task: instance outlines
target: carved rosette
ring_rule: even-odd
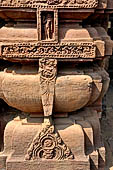
[[[65,145],[58,132],[55,131],[54,126],[55,125],[49,125],[45,124],[41,132],[38,133],[34,139],[30,147],[27,152],[27,155],[25,156],[25,160],[29,160],[44,159],[52,159],[59,160],[74,159],[74,156],[69,148]]]
[[[57,71],[57,60],[55,59],[46,59],[44,58],[39,60],[39,65],[40,81],[40,85],[42,98],[42,102],[44,111],[44,116],[48,116],[52,115],[53,106],[54,96],[55,83]]]

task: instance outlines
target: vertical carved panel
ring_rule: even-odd
[[[38,41],[47,42],[55,42],[53,41],[57,42],[58,40],[58,10],[56,9],[49,8],[51,9],[46,8],[38,7],[37,14],[37,22],[38,20],[37,25],[38,37]]]
[[[42,102],[44,111],[44,116],[48,116],[52,115],[53,106],[54,94],[55,83],[57,71],[57,60],[55,59],[44,59],[44,58],[39,60],[39,64],[40,80],[40,85],[42,98]]]

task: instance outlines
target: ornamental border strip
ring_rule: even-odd
[[[1,1],[0,6],[1,7],[6,7],[19,8],[17,7],[26,8],[36,8],[40,6],[40,7],[45,8],[87,8],[85,9],[96,8],[98,6],[99,2],[98,0],[83,0],[85,1],[81,3],[77,2],[74,4],[72,4],[67,2],[67,4],[62,4],[64,3],[59,4],[59,2],[55,3],[54,1],[49,3],[49,1],[42,2],[40,1],[37,2],[37,1],[33,3],[28,1],[27,3],[27,0],[23,2],[19,1],[15,2],[12,1],[12,4],[11,1],[8,1],[6,0],[6,4],[3,0],[3,4]]]
[[[75,59],[73,58],[88,58],[92,59],[96,57],[96,45],[92,42],[83,42],[79,43],[63,43],[59,44],[49,43],[50,44],[44,43],[46,44],[40,43],[33,44],[31,43],[21,43],[7,44],[1,45],[1,57],[9,58],[14,58],[33,59],[38,59],[44,57],[60,59],[64,58],[68,59],[69,58]]]

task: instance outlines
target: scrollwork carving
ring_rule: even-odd
[[[84,43],[80,43],[60,44],[56,43],[40,44],[18,44],[6,45],[2,45],[2,49],[1,56],[7,58],[5,59],[12,58],[32,58],[30,59],[43,57],[52,58],[73,58],[71,59],[78,58],[95,58],[96,45],[95,47],[94,43],[86,42],[85,42]]]
[[[42,98],[42,102],[44,111],[44,116],[48,116],[52,115],[53,106],[54,94],[55,83],[57,71],[57,60],[53,59],[44,59],[44,58],[39,60],[39,64],[40,80],[40,85]]]
[[[26,0],[16,0],[18,1],[12,0],[1,0],[0,2],[0,6],[3,7],[24,7],[37,8],[39,4],[40,5],[45,5],[47,8],[47,4],[49,7],[54,6],[57,8],[73,8],[71,7],[76,8],[96,8],[98,4],[98,0],[36,0],[32,1]]]
[[[52,159],[59,160],[74,159],[74,156],[71,151],[63,141],[60,136],[58,132],[55,131],[54,125],[47,125],[45,124],[42,129],[42,131],[37,134],[32,143],[30,147],[27,152],[27,155],[25,156],[25,160],[29,160],[44,159]]]

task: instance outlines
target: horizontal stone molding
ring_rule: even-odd
[[[40,43],[42,44],[38,43],[34,44],[28,43],[23,43],[7,44],[5,46],[5,44],[1,46],[1,57],[4,58],[9,59],[13,58],[22,59],[38,59],[43,57],[47,58],[64,59],[62,58],[76,59],[80,58],[87,59],[92,59],[96,57],[96,47],[94,43],[92,42],[83,42],[79,43],[60,43],[62,44],[56,43]]]
[[[13,1],[9,0],[0,0],[0,7],[25,7],[36,8],[40,5],[42,5],[46,7],[46,9],[48,5],[48,7],[63,8],[96,8],[98,5],[98,0],[75,0],[77,1],[73,0],[36,0],[32,1],[26,0],[16,0],[18,1],[12,0]]]

